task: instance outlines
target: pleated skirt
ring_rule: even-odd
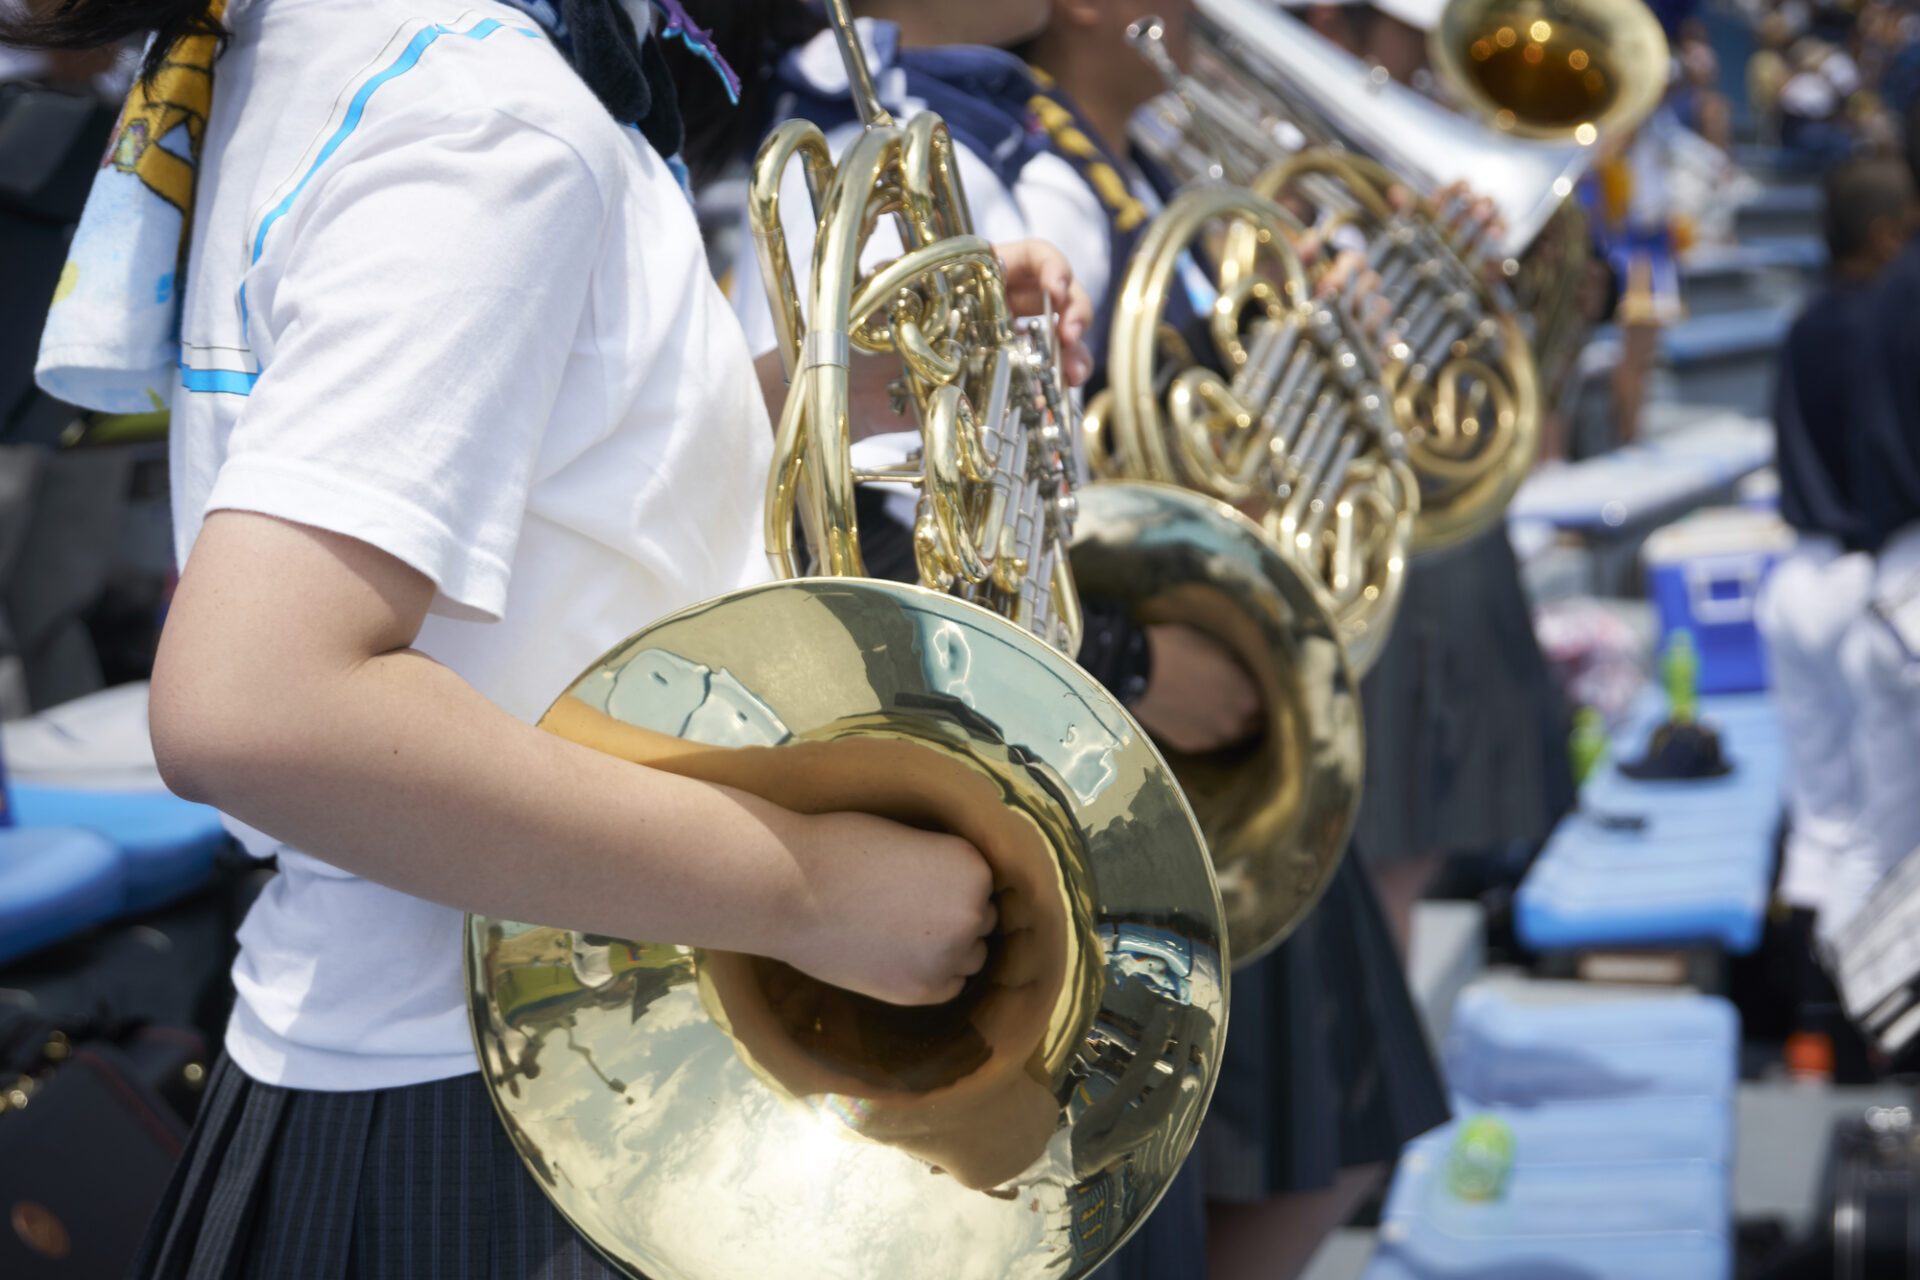
[[[606,1263],[553,1207],[516,1155],[477,1073],[409,1087],[359,1092],[318,1092],[284,1089],[254,1081],[222,1056],[211,1076],[200,1117],[130,1274],[133,1280],[548,1280],[618,1280],[625,1274]],[[1205,1276],[1204,1204],[1196,1165],[1191,1162],[1147,1222],[1096,1275],[1097,1280],[1175,1280]]]
[[[1342,1168],[1390,1162],[1407,1142],[1442,1123],[1450,1116],[1446,1093],[1365,866],[1350,853],[1342,861],[1321,902],[1287,941],[1263,959],[1233,972],[1230,1026],[1220,1080],[1201,1138],[1208,1198],[1228,1203],[1254,1203],[1280,1193],[1323,1189]]]
[[[382,1280],[616,1280],[620,1276],[561,1217],[522,1166],[476,1073],[402,1088],[354,1092],[317,1092],[279,1088],[254,1081],[222,1056],[212,1073],[198,1122],[130,1275],[136,1280]]]
[[[1502,526],[1465,544],[1413,562],[1391,637],[1361,686],[1366,739],[1365,783],[1353,844],[1369,862],[1391,862],[1439,851],[1484,851],[1544,839],[1575,799],[1568,747],[1569,713],[1535,638],[1517,561]]]

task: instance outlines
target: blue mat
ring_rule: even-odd
[[[1483,989],[1469,992],[1456,1010],[1446,1052],[1458,1120],[1414,1142],[1404,1152],[1380,1223],[1380,1246],[1366,1280],[1724,1280],[1732,1272],[1730,1167],[1739,1022],[1731,1006],[1718,999],[1691,996],[1533,1004]],[[1475,1114],[1498,1116],[1512,1129],[1513,1163],[1500,1196],[1480,1201],[1460,1199],[1447,1187],[1447,1166],[1458,1127]]]
[[[138,912],[161,906],[199,888],[212,874],[215,856],[229,838],[215,809],[186,801],[164,791],[108,791],[16,783],[11,788],[16,822],[23,828],[80,827],[100,833],[120,851],[126,866],[125,912]]]
[[[0,963],[5,963],[113,917],[124,908],[127,884],[124,859],[110,841],[94,832],[75,828],[0,829]]]
[[[1509,510],[1509,519],[1540,520],[1559,528],[1599,534],[1643,526],[1695,506],[1771,462],[1773,455],[1773,434],[1765,424],[1732,414],[1670,433],[1653,440],[1633,443],[1582,461],[1541,468],[1524,480]]]
[[[1527,1003],[1482,990],[1469,990],[1455,1006],[1444,1050],[1447,1078],[1455,1094],[1468,1106],[1536,1106],[1561,1102],[1683,1097],[1732,1098],[1737,1078],[1738,1015],[1726,1000],[1704,996],[1672,996],[1550,1004]]]
[[[1638,757],[1664,709],[1650,698],[1581,791],[1579,810],[1563,819],[1542,850],[1515,897],[1515,926],[1521,942],[1536,951],[1606,946],[1716,944],[1735,954],[1750,953],[1760,941],[1772,875],[1784,758],[1778,724],[1765,693],[1702,697],[1700,718],[1718,729],[1733,772],[1721,778],[1689,781],[1635,781],[1618,772],[1614,762]]]

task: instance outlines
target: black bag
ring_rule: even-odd
[[[208,1068],[205,1043],[195,1031],[92,1021],[53,1022],[30,1014],[0,1014],[0,1275],[12,1280],[117,1280],[126,1272],[183,1146]]]

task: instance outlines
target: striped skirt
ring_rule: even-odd
[[[318,1092],[286,1089],[257,1083],[223,1057],[215,1067],[198,1122],[131,1273],[135,1280],[325,1280],[403,1278],[458,1280],[614,1280],[622,1274],[605,1263],[554,1209],[519,1161],[477,1074],[406,1087],[362,1092]]]
[[[359,1092],[313,1092],[256,1083],[223,1056],[213,1071],[198,1122],[130,1275],[136,1280],[525,1280],[617,1280],[625,1274],[604,1261],[552,1206],[522,1164],[497,1119],[478,1073],[409,1087]],[[1204,1210],[1196,1170],[1179,1178],[1151,1219],[1098,1274],[1096,1280],[1180,1280],[1204,1275]]]

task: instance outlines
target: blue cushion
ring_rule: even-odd
[[[1467,993],[1456,1008],[1446,1050],[1458,1117],[1485,1110],[1505,1119],[1513,1134],[1512,1163],[1503,1192],[1489,1201],[1463,1200],[1447,1188],[1447,1166],[1462,1119],[1414,1140],[1402,1154],[1381,1220],[1379,1249],[1365,1280],[1688,1280],[1732,1274],[1731,1178],[1739,1023],[1731,1004],[1709,996],[1670,996],[1541,1005],[1484,987]]]
[[[1627,730],[1615,738],[1613,752],[1581,789],[1581,809],[1564,818],[1546,843],[1515,897],[1514,921],[1521,943],[1534,950],[1619,946],[1716,944],[1735,954],[1752,953],[1761,938],[1772,879],[1785,751],[1777,718],[1765,693],[1702,696],[1700,718],[1719,729],[1733,772],[1720,778],[1664,781],[1629,779],[1615,768],[1615,761],[1638,757],[1665,710],[1656,691],[1644,699]],[[1610,816],[1638,819],[1638,827],[1608,826]]]
[[[160,906],[200,887],[211,874],[215,856],[228,838],[216,810],[158,791],[113,791],[16,783],[11,787],[16,822],[23,828],[84,827],[99,832],[119,848],[127,864],[126,910],[138,912]]]
[[[115,916],[124,908],[127,874],[122,856],[110,841],[95,832],[76,828],[0,829],[0,963],[7,962]]]

